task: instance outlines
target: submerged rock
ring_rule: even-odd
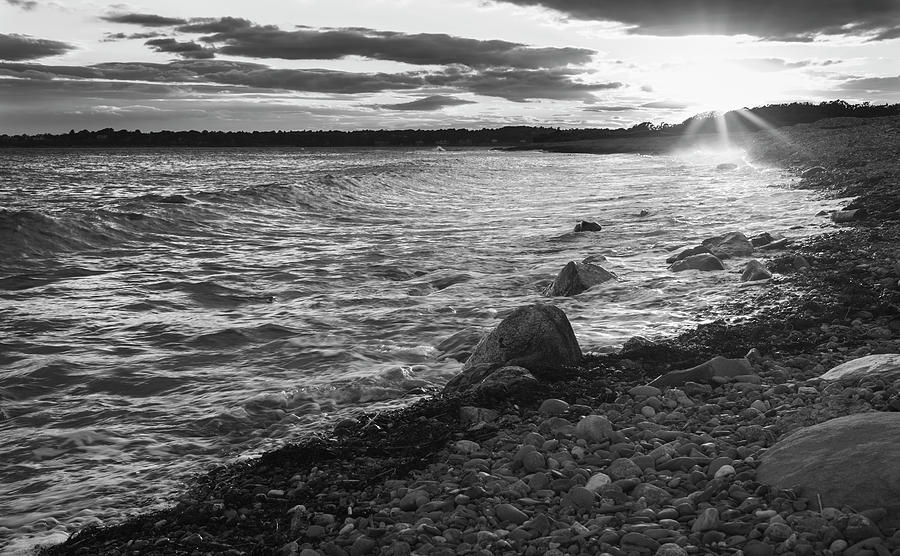
[[[574,226],[574,232],[598,232],[602,230],[602,226],[596,222],[590,221],[581,221]]]
[[[695,246],[697,247],[688,248],[683,250],[677,254],[669,257],[666,260],[667,264],[671,264],[684,259],[691,256],[701,254],[709,254],[710,250],[706,247],[702,246]]]
[[[750,261],[746,264],[741,277],[742,282],[754,281],[770,279],[772,276],[771,272],[759,261],[754,259]]]
[[[739,232],[730,232],[721,236],[717,236],[706,239],[702,242],[702,246],[707,247],[711,253],[721,259],[750,256],[753,251],[753,246],[750,240],[743,234]]]
[[[762,455],[757,475],[757,481],[780,488],[801,488],[807,499],[818,500],[821,496],[821,504],[826,507],[850,506],[857,511],[880,509],[886,510],[886,516],[881,522],[891,527],[900,527],[900,452],[900,413],[872,412],[841,417],[801,429],[780,440]]]
[[[722,171],[727,171],[734,170],[738,168],[738,165],[734,163],[721,163],[716,166],[716,169]]]
[[[615,279],[615,275],[598,265],[588,262],[579,262],[569,261],[560,272],[552,284],[547,287],[543,295],[552,297],[559,296],[571,296],[576,295],[598,284]]]
[[[724,270],[725,268],[721,260],[714,255],[706,253],[704,254],[693,255],[678,261],[669,266],[669,271],[678,272],[688,270],[696,270],[705,271]]]
[[[463,371],[448,383],[447,388],[460,389],[463,385],[480,383],[495,369],[502,367],[523,367],[539,378],[553,375],[565,368],[577,365],[582,357],[581,350],[568,319],[563,311],[555,306],[544,304],[535,304],[516,309],[478,343],[473,353],[464,366]]]

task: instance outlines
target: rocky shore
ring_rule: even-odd
[[[484,357],[470,369],[483,375],[400,411],[338,423],[333,433],[273,451],[256,460],[217,469],[201,478],[168,510],[136,517],[116,526],[84,530],[45,554],[272,554],[312,556],[503,554],[594,555],[773,554],[900,555],[900,457],[896,440],[900,431],[900,359],[900,345],[900,118],[827,120],[747,137],[743,145],[753,159],[790,168],[803,177],[799,184],[838,197],[853,197],[842,212],[851,214],[839,230],[810,240],[785,242],[757,256],[773,276],[758,286],[742,288],[716,321],[666,341],[631,340],[618,354],[587,354],[576,364],[549,368],[526,357],[498,372]]]

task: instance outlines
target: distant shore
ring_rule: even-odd
[[[900,116],[877,118],[839,118],[731,137],[753,161],[791,169],[800,179],[798,185],[838,198],[853,197],[844,209],[859,209],[858,217],[835,232],[796,242],[765,257],[774,279],[743,293],[721,309],[722,319],[660,342],[628,344],[619,354],[587,356],[573,373],[533,387],[468,396],[434,396],[402,411],[366,415],[337,425],[334,433],[269,452],[260,459],[221,468],[199,478],[171,509],[129,519],[120,525],[83,531],[46,554],[279,554],[298,556],[389,554],[613,554],[752,554],[840,552],[861,540],[834,518],[827,522],[835,531],[825,538],[817,501],[759,484],[756,474],[759,454],[789,432],[831,418],[863,411],[887,411],[890,395],[860,395],[852,405],[832,403],[835,393],[816,377],[836,365],[872,353],[900,353],[900,266],[896,260],[900,231]],[[717,356],[741,358],[753,350],[753,381],[719,383],[657,391],[643,386],[661,374],[697,365]],[[606,417],[614,431],[601,440],[579,437],[570,427],[589,413]],[[564,152],[607,153],[628,144],[601,140],[554,145]],[[885,527],[866,541],[891,553],[900,550],[900,538]],[[800,255],[811,267],[801,271],[792,263]],[[848,508],[835,508],[829,515],[850,516]],[[601,474],[612,482],[595,488]],[[662,137],[657,148],[672,142]]]

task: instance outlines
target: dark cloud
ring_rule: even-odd
[[[39,39],[23,35],[13,34],[0,34],[0,60],[16,61],[36,59],[64,54],[76,48],[73,46],[62,42],[44,39]]]
[[[432,111],[439,110],[445,107],[469,104],[477,104],[473,101],[470,101],[446,95],[434,95],[404,103],[376,105],[378,108],[382,108],[390,110],[411,111]]]
[[[6,0],[7,3],[13,6],[18,7],[26,11],[30,11],[35,9],[38,5],[38,2],[31,0]]]
[[[198,44],[192,41],[182,42],[172,38],[157,38],[159,39],[148,40],[145,44],[151,47],[158,52],[173,53],[184,58],[193,59],[208,59],[212,58],[216,55],[213,50]]]
[[[588,63],[596,51],[570,47],[533,47],[523,44],[499,40],[478,40],[442,34],[410,34],[361,28],[319,29],[301,28],[287,32],[274,26],[260,26],[241,19],[223,18],[218,20],[207,20],[177,27],[179,31],[212,32],[199,40],[218,45],[217,50],[224,54],[257,58],[276,58],[296,60],[328,60],[351,56],[360,56],[372,59],[397,61],[418,65],[463,65],[475,68],[502,67],[533,69]]]
[[[120,33],[105,33],[102,42],[112,42],[124,40],[145,39],[155,38],[163,36],[161,33],[153,32],[148,32],[127,34],[119,32]]]
[[[495,69],[480,71],[452,68],[431,72],[372,73],[346,72],[322,69],[277,69],[254,63],[219,60],[183,60],[166,64],[150,63],[104,63],[88,67],[74,66],[45,66],[38,64],[0,64],[0,74],[27,79],[51,79],[56,78],[137,81],[192,84],[207,83],[314,93],[351,94],[397,91],[451,89],[520,102],[538,99],[553,99],[594,101],[593,92],[619,88],[621,83],[587,83],[576,80],[577,74],[574,70],[560,69],[535,70]]]
[[[246,19],[230,17],[223,17],[221,18],[199,18],[190,20],[190,23],[176,27],[177,31],[188,33],[229,33],[248,28],[257,27],[254,23]]]
[[[848,80],[841,84],[838,88],[843,91],[865,92],[877,94],[889,94],[895,96],[900,95],[900,76],[892,77],[879,77],[857,78]]]
[[[101,17],[103,20],[114,23],[131,24],[146,27],[167,27],[189,23],[184,19],[167,17],[151,14],[127,13],[115,14]]]
[[[772,40],[810,40],[817,35],[835,35],[894,36],[900,26],[900,4],[895,0],[759,0],[693,0],[686,2],[681,0],[502,0],[508,3],[526,6],[538,6],[556,10],[575,19],[619,22],[631,26],[630,32],[636,34],[670,36],[707,34],[718,35],[736,35],[745,34]]]
[[[518,102],[539,99],[594,101],[593,92],[621,88],[622,84],[617,82],[605,83],[586,83],[575,80],[577,71],[562,68],[533,70],[521,69],[492,69],[480,71],[463,72],[450,69],[440,73],[429,75],[426,80],[432,85],[455,87],[486,96],[499,97]]]

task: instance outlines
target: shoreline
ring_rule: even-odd
[[[864,208],[869,215],[849,227],[802,241],[771,261],[777,279],[724,311],[731,315],[762,311],[737,323],[714,322],[665,341],[629,348],[612,355],[589,355],[572,375],[555,382],[466,397],[434,396],[398,412],[360,416],[356,421],[339,423],[334,435],[317,437],[264,454],[261,459],[215,470],[196,482],[173,508],[100,529],[88,529],[44,553],[51,554],[355,554],[566,553],[655,554],[670,540],[687,553],[735,553],[760,544],[774,548],[788,540],[765,535],[775,516],[792,528],[793,544],[819,549],[816,533],[790,521],[816,504],[756,483],[757,453],[798,427],[865,409],[888,409],[890,395],[859,397],[851,405],[830,404],[831,392],[816,377],[839,363],[874,352],[900,353],[900,325],[895,246],[900,235],[900,196],[896,191],[899,117],[858,121],[826,121],[781,130],[795,146],[784,146],[762,131],[744,145],[750,156],[793,169],[826,168],[798,184],[842,197],[858,197],[845,208]],[[760,356],[752,365],[761,382],[751,387],[730,382],[685,393],[691,405],[671,391],[632,391],[663,372],[691,367],[716,356],[741,357],[754,348]],[[672,441],[693,462],[687,470],[646,468],[620,477],[608,470],[621,459],[633,461]],[[607,415],[615,434],[598,442],[576,438],[558,418],[574,424],[587,414]],[[586,502],[578,497],[593,476],[606,472],[617,486]],[[719,525],[694,531],[696,523],[711,505],[710,499],[724,504]],[[728,458],[735,474],[726,482],[708,474],[711,461]],[[710,483],[728,491],[737,484],[748,496],[740,500],[719,500]],[[809,259],[813,269],[797,273],[788,263],[795,251]],[[526,444],[543,456],[543,463],[527,463],[519,453]],[[890,551],[900,548],[900,539],[884,535],[883,545]],[[719,423],[709,426],[714,414],[699,408],[717,404]],[[474,417],[461,418],[462,407],[481,407]],[[541,408],[546,399],[564,400],[555,409]],[[756,506],[749,512],[739,506],[752,497]],[[689,508],[673,503],[694,496]],[[767,433],[748,434],[751,423]],[[745,416],[756,401],[758,416]]]

